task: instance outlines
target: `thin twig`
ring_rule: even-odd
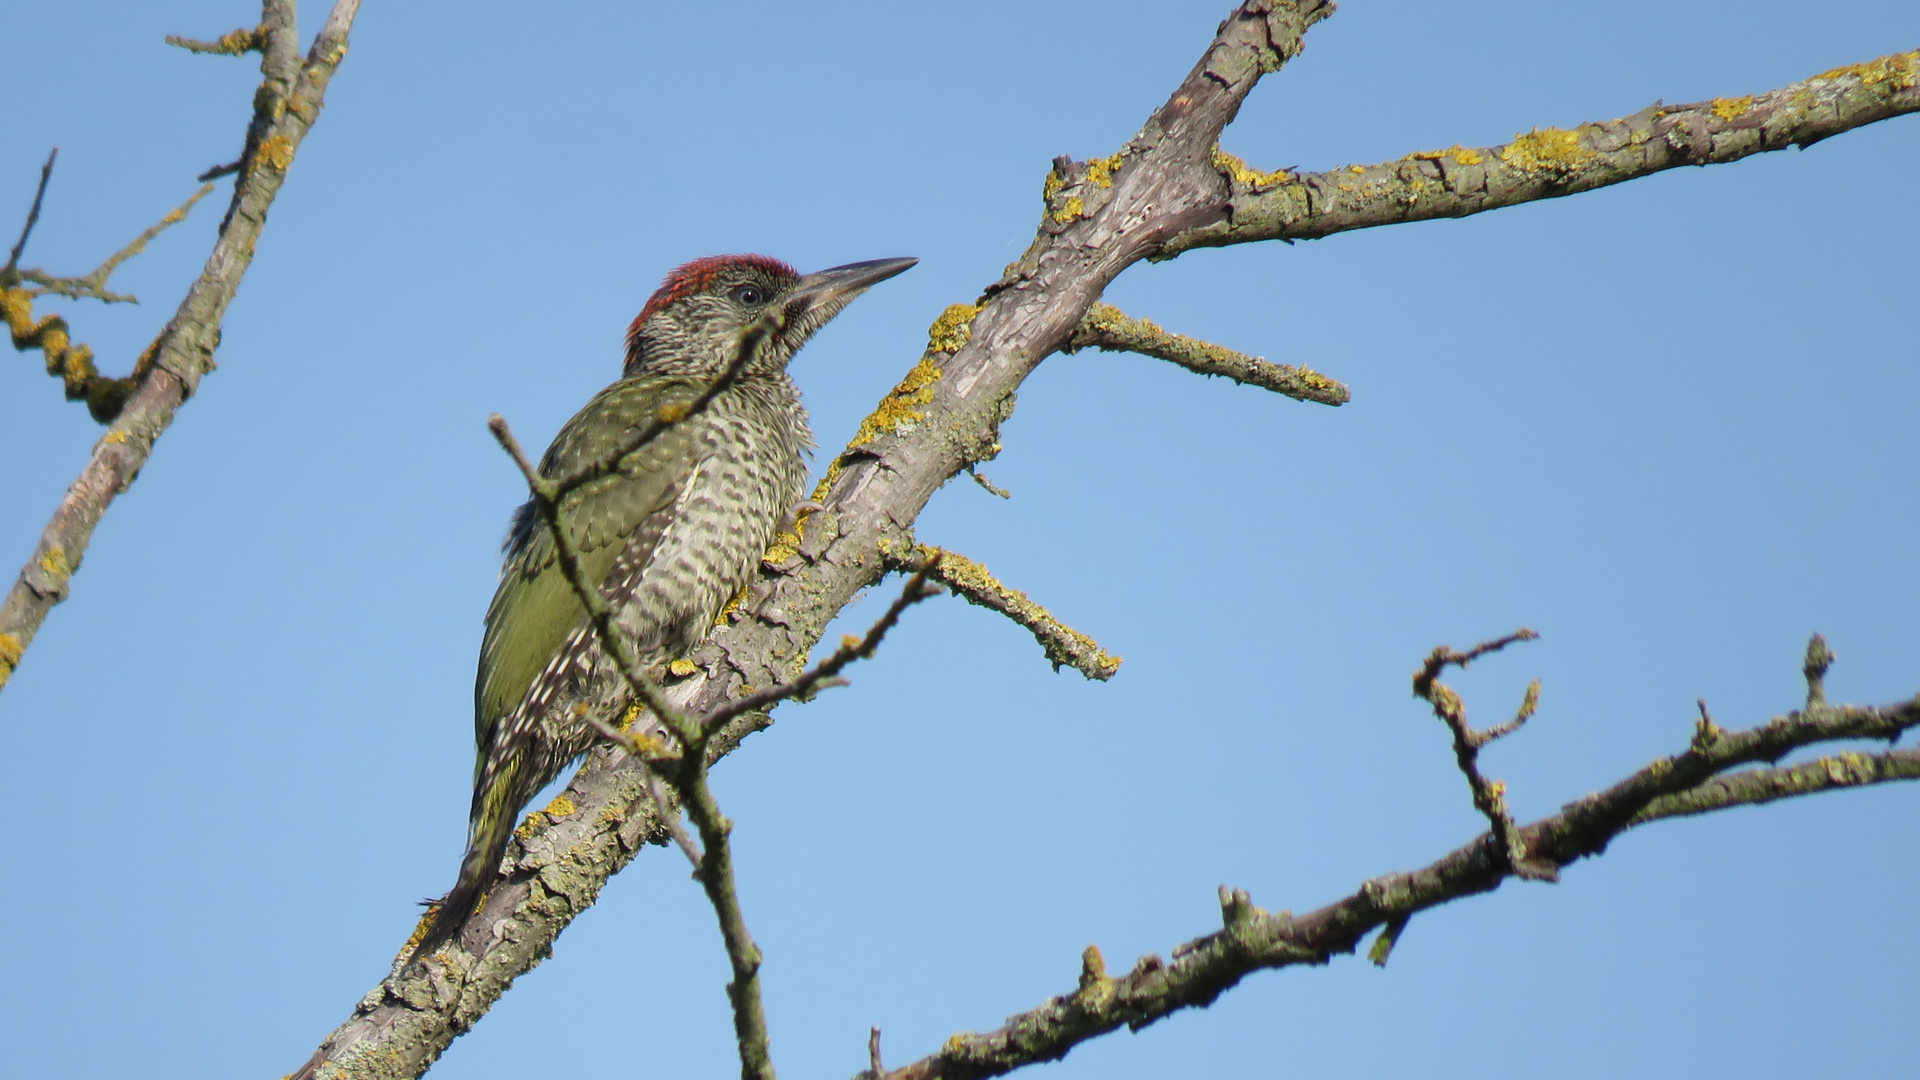
[[[1524,628],[1511,635],[1483,643],[1461,654],[1444,645],[1436,647],[1413,677],[1414,695],[1429,703],[1435,715],[1450,729],[1458,768],[1467,779],[1475,807],[1486,817],[1499,849],[1506,854],[1516,876],[1554,882],[1558,876],[1555,866],[1529,858],[1506,805],[1504,782],[1487,780],[1476,767],[1480,748],[1519,729],[1538,708],[1539,680],[1532,681],[1513,720],[1483,731],[1476,730],[1466,721],[1465,706],[1457,693],[1437,680],[1448,665],[1466,669],[1474,659],[1501,650],[1513,643],[1537,639],[1537,633]]]
[[[171,226],[185,220],[197,203],[214,190],[212,183],[205,183],[190,197],[105,260],[102,264],[86,275],[70,278],[57,277],[35,270],[21,272],[20,279],[33,282],[39,287],[27,290],[30,296],[55,295],[76,299],[93,299],[108,303],[138,303],[137,296],[108,292],[105,287],[114,271],[127,260],[142,253],[147,244]]]
[[[786,323],[785,310],[776,306],[768,309],[741,331],[735,356],[726,368],[691,402],[684,406],[666,406],[633,437],[596,461],[591,461],[569,476],[556,478],[553,484],[552,498],[561,499],[584,485],[609,474],[632,453],[650,444],[678,423],[703,413],[718,396],[736,383],[767,341],[784,330]]]
[[[238,172],[242,161],[236,160],[225,164],[212,167],[195,177],[199,182],[210,182]]]
[[[816,690],[833,682],[840,671],[856,660],[870,659],[881,642],[907,608],[940,592],[928,584],[929,576],[937,572],[943,554],[935,551],[915,572],[886,611],[861,638],[846,636],[834,652],[794,680],[746,695],[708,714],[701,722],[710,734],[736,716],[765,709],[784,700],[806,697]]]
[[[167,35],[164,39],[165,43],[199,54],[237,56],[250,52],[262,51],[265,47],[266,31],[265,26],[256,28],[243,28],[234,30],[211,42],[188,38],[177,35]]]
[[[36,191],[18,241],[13,247],[4,269],[0,269],[0,285],[10,285],[8,278],[16,269],[25,247],[40,215],[44,198],[59,149],[54,147],[42,167]]]
[[[580,564],[577,547],[562,527],[555,483],[544,477],[529,461],[503,416],[494,413],[487,422],[490,431],[519,467],[532,494],[536,509],[554,542],[557,561],[563,575],[584,606],[598,638],[629,687],[634,698],[686,744],[698,732],[692,721],[667,703],[658,686],[641,670],[637,659],[631,652],[626,638],[613,623],[612,611],[598,585],[587,580]],[[627,740],[616,734],[614,740],[623,743]],[[602,722],[596,730],[608,731]]]

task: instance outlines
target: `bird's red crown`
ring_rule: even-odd
[[[637,346],[640,329],[656,312],[678,300],[698,292],[707,287],[719,273],[730,267],[753,266],[778,276],[799,277],[797,271],[787,263],[771,257],[757,254],[735,254],[704,257],[687,262],[671,271],[630,325],[625,339],[630,356]]]

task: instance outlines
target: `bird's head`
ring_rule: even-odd
[[[745,373],[781,370],[812,335],[866,289],[915,265],[916,258],[886,259],[850,264],[802,276],[784,262],[761,255],[728,255],[698,259],[672,270],[629,327],[624,375],[667,374],[710,378],[719,376],[736,358],[741,332],[769,309],[778,308],[785,317],[780,331],[767,343]]]

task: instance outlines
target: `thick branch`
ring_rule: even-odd
[[[209,259],[169,323],[144,355],[147,369],[50,520],[18,580],[0,604],[0,686],[4,685],[52,607],[68,595],[69,579],[81,563],[95,527],[115,497],[129,487],[147,460],[153,445],[211,366],[223,317],[252,259],[266,216],[298,148],[322,108],[327,85],[344,56],[358,0],[337,0],[305,63],[298,59],[292,0],[264,0],[261,32],[266,42],[261,61],[263,77],[233,198]]]
[[[1169,333],[1149,320],[1132,318],[1108,304],[1095,303],[1063,351],[1072,352],[1091,346],[1106,351],[1126,351],[1163,359],[1205,376],[1224,376],[1242,384],[1255,385],[1299,400],[1337,406],[1351,400],[1348,387],[1307,367],[1279,364],[1186,336]]]
[[[1076,1045],[1125,1025],[1137,1030],[1181,1009],[1207,1005],[1251,972],[1300,964],[1325,964],[1337,953],[1351,953],[1376,926],[1388,934],[1374,956],[1381,963],[1413,913],[1496,888],[1512,871],[1500,844],[1489,831],[1423,869],[1370,879],[1348,897],[1302,916],[1259,910],[1245,893],[1221,889],[1224,929],[1175,947],[1171,962],[1147,955],[1123,978],[1107,978],[1097,949],[1088,949],[1078,990],[1013,1017],[993,1032],[955,1035],[935,1054],[886,1074],[888,1080],[975,1080],[1062,1057]],[[1773,760],[1798,747],[1841,738],[1889,739],[1920,724],[1920,697],[1881,709],[1824,707],[1779,718],[1762,727],[1720,735],[1704,748],[1698,736],[1688,751],[1654,762],[1606,791],[1572,803],[1560,813],[1521,828],[1518,835],[1530,858],[1557,867],[1600,852],[1616,835],[1645,821],[1846,786],[1920,777],[1920,752],[1909,750],[1875,756],[1845,755],[1788,769],[1769,769],[1712,779],[1717,772],[1756,760]]]
[[[1500,146],[1418,152],[1396,161],[1303,174],[1259,174],[1232,167],[1238,160],[1220,155],[1233,188],[1230,211],[1224,218],[1192,227],[1169,239],[1159,257],[1171,257],[1190,249],[1262,240],[1299,240],[1398,222],[1457,217],[1612,185],[1677,167],[1726,163],[1762,152],[1806,146],[1857,127],[1920,110],[1920,50],[1843,67],[1765,94],[1670,106],[1657,103],[1629,117],[1567,129],[1537,129]]]

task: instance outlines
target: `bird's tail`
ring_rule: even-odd
[[[455,885],[434,907],[430,921],[408,958],[408,964],[428,954],[452,939],[479,908],[499,869],[519,806],[511,797],[519,769],[510,769],[506,775],[476,791],[467,847]]]

